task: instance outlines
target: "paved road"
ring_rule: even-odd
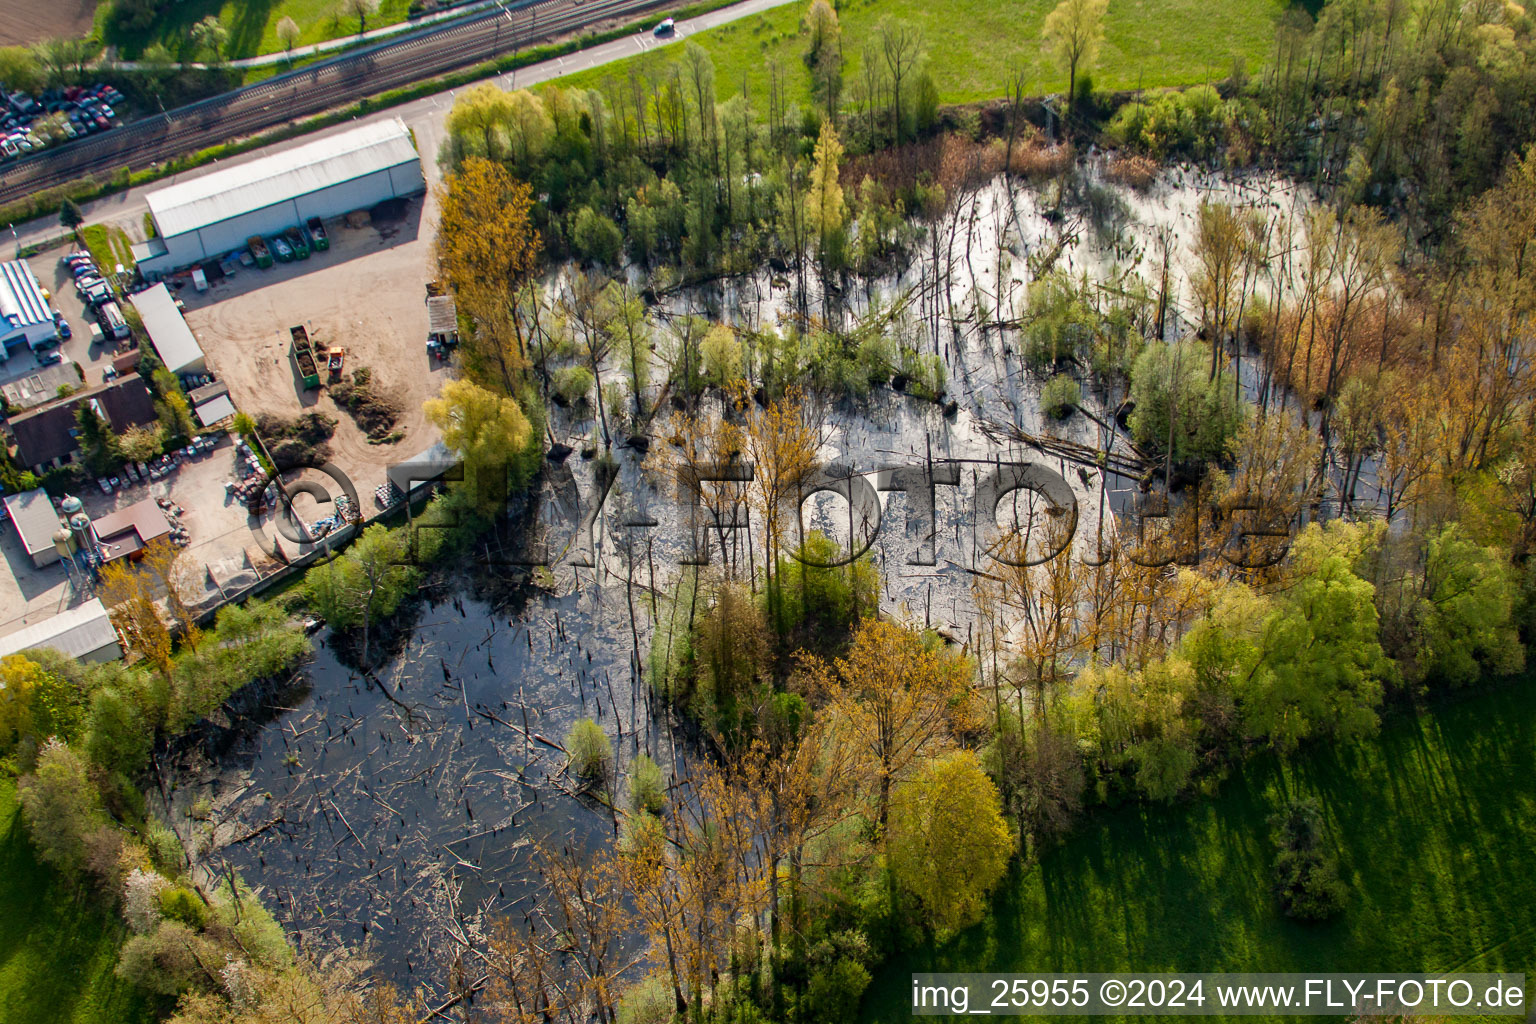
[[[639,33],[577,52],[569,56],[531,65],[492,79],[504,88],[528,87],[569,74],[627,58],[665,44],[648,33]],[[83,205],[89,223],[110,222],[124,227],[133,238],[143,238],[144,194],[177,181],[188,180],[221,168],[246,162],[299,142],[291,140],[173,176]],[[369,115],[365,118],[324,130],[304,139],[345,131],[359,123],[400,116],[413,129],[429,179],[436,177],[438,146],[442,137],[445,117],[455,94],[451,90]],[[678,39],[780,6],[787,0],[748,0],[677,24]],[[56,238],[62,231],[55,217],[49,216],[14,227],[16,243],[24,246]],[[5,229],[0,226],[0,240]]]
[[[12,201],[38,190],[90,175],[104,178],[125,166],[137,169],[232,139],[246,136],[376,94],[474,64],[543,40],[608,22],[628,20],[668,0],[539,0],[515,10],[494,9],[444,27],[352,52],[228,93],[8,164],[0,172],[0,203]]]

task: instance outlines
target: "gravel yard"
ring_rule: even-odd
[[[254,417],[264,412],[288,418],[314,409],[339,420],[331,445],[334,462],[351,477],[363,502],[364,515],[374,512],[371,494],[383,482],[387,465],[415,455],[439,439],[420,411],[423,401],[434,396],[449,373],[448,365],[431,359],[425,349],[427,325],[425,286],[432,274],[431,238],[422,228],[435,222],[433,211],[422,211],[431,199],[412,198],[399,216],[354,228],[339,220],[329,223],[331,250],[267,270],[245,267],[200,295],[187,285],[176,292],[187,304],[187,321],[203,345],[211,369],[227,383],[236,406]],[[396,428],[404,434],[396,443],[372,444],[322,387],[304,391],[289,359],[290,326],[303,323],[318,346],[345,349],[345,375],[362,366],[371,369],[375,388],[392,398],[401,412]]]

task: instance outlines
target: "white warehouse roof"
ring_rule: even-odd
[[[121,657],[121,647],[107,611],[100,598],[93,598],[77,607],[67,610],[19,631],[0,638],[0,657],[38,648],[52,648],[77,659],[103,660],[102,655],[111,658]]]
[[[52,314],[47,301],[43,296],[39,283],[28,265],[23,261],[0,262],[0,316],[10,328],[52,323]]]
[[[156,352],[162,363],[173,373],[182,372],[185,367],[202,367],[204,359],[204,353],[163,282],[143,291],[131,295],[130,300],[139,314]]]
[[[172,237],[280,203],[286,200],[419,159],[405,123],[398,118],[368,123],[351,130],[146,194],[146,200],[162,237]]]

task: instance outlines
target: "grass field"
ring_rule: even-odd
[[[1006,882],[988,921],[942,945],[917,950],[892,962],[871,984],[863,1018],[867,1022],[909,1021],[911,971],[1381,971],[1536,970],[1536,786],[1536,678],[1423,716],[1390,718],[1379,738],[1354,745],[1314,748],[1291,769],[1264,759],[1223,784],[1217,797],[1170,808],[1127,807],[1093,816],[1070,840]],[[1288,794],[1314,795],[1322,804],[1340,848],[1341,870],[1351,889],[1345,915],[1322,925],[1297,924],[1279,914],[1268,888],[1271,855],[1266,818]]]
[[[840,14],[847,64],[845,82],[855,81],[862,46],[881,17],[889,15],[920,27],[925,35],[931,70],[943,103],[963,103],[1002,96],[1012,68],[1026,70],[1030,94],[1065,91],[1068,79],[1044,50],[1040,38],[1042,21],[1057,0],[955,0],[931,4],[918,0],[844,0]],[[1234,56],[1241,56],[1250,72],[1266,62],[1272,48],[1274,20],[1289,5],[1283,0],[1110,0],[1100,57],[1091,71],[1096,87],[1114,89],[1184,85],[1228,77]],[[717,94],[722,100],[746,87],[756,103],[767,103],[771,62],[777,59],[800,102],[809,100],[808,78],[802,58],[807,42],[800,22],[808,4],[796,1],[757,17],[748,18],[690,37],[709,51],[715,63]],[[591,87],[609,77],[626,78],[628,61],[569,76],[561,81]],[[631,59],[644,67],[680,58],[682,42]]]
[[[125,929],[116,916],[97,907],[88,897],[77,897],[51,869],[37,862],[21,821],[13,780],[0,777],[0,1019],[7,1024],[148,1024],[161,1018],[155,1001],[114,977],[113,970]]]
[[[203,60],[208,55],[194,53],[189,33],[192,26],[209,14],[217,16],[230,33],[224,56],[233,59],[284,51],[275,29],[283,17],[292,17],[301,30],[296,47],[357,34],[359,24],[355,17],[338,15],[339,0],[185,0],[167,6],[153,25],[140,32],[122,32],[111,26],[104,5],[97,17],[106,43],[117,46],[123,59],[135,59],[153,41],[163,42],[172,53],[188,60]],[[409,0],[380,0],[365,22],[369,30],[405,21]]]

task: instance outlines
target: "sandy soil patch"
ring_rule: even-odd
[[[438,434],[421,413],[422,402],[436,394],[451,370],[430,358],[425,348],[427,323],[425,286],[432,273],[430,237],[421,229],[435,221],[434,212],[422,208],[432,200],[410,199],[401,217],[354,229],[337,220],[327,225],[332,241],[331,250],[265,271],[242,267],[238,273],[200,296],[188,285],[177,292],[187,303],[187,320],[202,343],[211,369],[228,384],[236,406],[254,416],[264,412],[288,417],[314,408],[339,420],[331,445],[335,463],[354,480],[366,515],[376,510],[371,493],[385,481],[386,466],[413,456],[438,440]],[[405,435],[394,444],[370,444],[345,410],[339,409],[324,387],[304,391],[289,358],[289,327],[302,323],[320,346],[344,348],[346,373],[364,365],[372,371],[375,386],[394,398],[402,412],[396,427]]]
[[[50,38],[61,37],[70,38],[83,36],[90,30],[98,0],[8,0],[0,6],[0,45],[28,45]]]

